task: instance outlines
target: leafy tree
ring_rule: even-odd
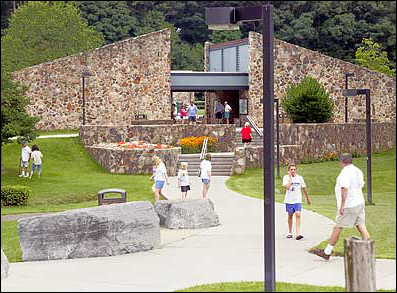
[[[136,17],[132,16],[132,12],[126,1],[76,1],[78,7],[82,13],[83,17],[87,20],[89,25],[95,28],[99,32],[101,32],[104,37],[106,44],[113,43],[124,39],[130,37],[135,34],[135,29],[139,27]]]
[[[88,26],[84,19],[81,17],[79,11],[71,1],[67,3],[63,2],[52,1],[52,3],[41,1],[29,1],[21,6],[11,15],[9,27],[6,34],[2,39],[1,54],[1,65],[5,67],[7,71],[13,71],[52,60],[95,48],[103,45],[103,38],[101,34]]]
[[[300,83],[291,85],[289,86],[285,95],[281,99],[281,106],[292,120],[293,123],[322,123],[330,121],[333,114],[334,104],[329,94],[324,87],[314,78],[307,76]]]
[[[359,47],[356,52],[356,57],[357,63],[372,70],[380,72],[390,76],[396,77],[396,69],[391,68],[390,62],[387,56],[387,52],[381,51],[381,46],[370,38],[364,38],[362,42],[363,46]]]
[[[235,40],[241,39],[242,37],[240,30],[230,31],[226,31],[228,30],[224,31],[212,31],[212,32],[209,37],[210,41],[211,42],[215,44]]]
[[[28,115],[25,109],[29,101],[25,94],[26,89],[21,87],[11,79],[10,73],[7,73],[2,67],[1,74],[1,145],[11,142],[10,137],[19,136],[29,141],[34,139],[36,137],[35,128],[35,124],[38,122],[39,118]],[[3,162],[2,160],[1,165],[2,170],[4,169]]]

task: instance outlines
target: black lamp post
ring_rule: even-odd
[[[273,100],[276,102],[276,147],[277,165],[277,177],[280,178],[280,152],[279,148],[280,144],[279,133],[279,100],[278,98]]]
[[[82,92],[83,90],[82,97],[82,103],[83,121],[83,125],[85,125],[85,79],[91,76],[89,72],[85,67],[84,70],[82,74]]]
[[[224,30],[239,29],[239,24],[243,22],[254,21],[263,21],[263,118],[264,140],[263,152],[264,174],[264,247],[265,257],[264,261],[265,279],[265,292],[275,292],[275,228],[274,195],[274,51],[273,36],[274,32],[273,23],[273,6],[266,2],[266,4],[259,7],[226,7],[206,8],[205,12],[206,22],[210,29]]]
[[[343,95],[346,99],[359,95],[366,95],[366,134],[367,156],[367,200],[369,204],[372,204],[372,144],[371,121],[371,106],[370,89],[343,89]]]
[[[348,123],[348,97],[345,97],[345,123]],[[355,74],[353,73],[346,73],[345,76],[345,89],[348,89],[348,78],[350,77],[354,77]]]

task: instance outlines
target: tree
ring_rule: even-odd
[[[359,47],[356,52],[356,59],[357,63],[372,70],[380,72],[390,76],[395,77],[396,75],[396,69],[390,68],[392,67],[391,63],[388,59],[387,52],[381,51],[381,46],[370,38],[364,38],[362,42],[363,46]]]
[[[132,14],[132,12],[126,1],[76,1],[78,7],[82,13],[83,17],[87,20],[89,25],[95,28],[99,32],[103,34],[106,44],[114,43],[132,36],[135,34],[135,29],[139,27],[137,20]]]
[[[291,85],[287,88],[287,92],[281,99],[281,106],[287,114],[291,118],[293,123],[322,123],[330,121],[333,114],[334,104],[328,93],[322,84],[321,84],[314,78],[307,76],[300,83]]]
[[[209,37],[211,42],[215,44],[220,43],[241,39],[242,37],[240,30],[235,30],[237,31],[212,31],[212,32]]]
[[[84,19],[80,15],[79,11],[72,2],[63,2],[52,1],[52,3],[41,1],[30,1],[22,5],[12,14],[6,34],[2,39],[1,54],[1,67],[5,66],[6,71],[13,71],[77,53],[99,47],[103,44],[103,38],[101,34],[88,26]]]
[[[35,129],[35,125],[39,120],[39,118],[30,116],[26,111],[25,108],[29,101],[25,94],[26,88],[22,88],[16,82],[12,81],[10,73],[7,73],[2,67],[1,74],[1,145],[11,142],[10,137],[18,136],[29,141],[33,140],[36,136]],[[3,162],[1,158],[1,168],[4,169]]]

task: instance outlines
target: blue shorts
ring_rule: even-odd
[[[229,112],[225,112],[224,115],[224,116],[227,120],[230,116],[230,113]]]
[[[301,208],[302,204],[300,203],[290,204],[286,203],[286,212],[290,213],[288,214],[293,214],[298,211],[301,211]]]
[[[210,182],[210,180],[208,179],[202,179],[202,182],[205,184],[209,184]]]
[[[156,180],[155,183],[155,188],[158,189],[162,189],[165,183],[165,181],[160,181]]]
[[[42,164],[35,165],[37,164],[33,163],[32,164],[32,173],[34,171],[36,166],[38,167],[38,172],[41,172],[42,168]]]
[[[196,116],[189,116],[188,119],[190,121],[196,122]]]

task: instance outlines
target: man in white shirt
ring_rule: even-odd
[[[342,228],[356,226],[364,240],[370,239],[370,235],[365,224],[365,202],[362,190],[364,186],[364,177],[362,171],[352,164],[352,158],[351,154],[345,153],[340,156],[340,165],[342,170],[337,179],[335,189],[335,194],[337,202],[337,206],[336,225],[335,225],[327,247],[323,250],[315,250],[314,253],[328,261],[334,247],[339,239]]]
[[[22,141],[22,148],[20,162],[21,160],[21,165],[22,173],[18,176],[21,177],[29,177],[28,170],[29,163],[31,154],[31,150],[26,141]],[[26,171],[26,176],[25,174]]]

